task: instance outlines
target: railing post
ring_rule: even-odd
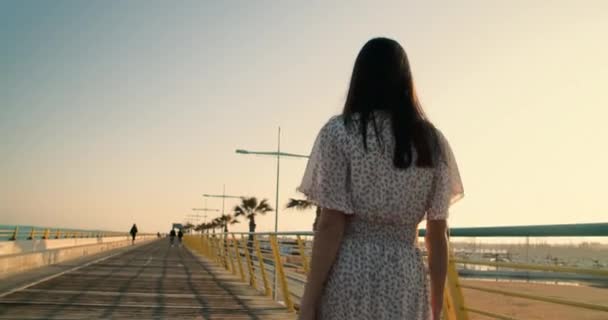
[[[464,300],[459,281],[458,273],[451,248],[449,250],[449,255],[447,275],[447,284],[444,296],[444,313],[447,320],[469,320],[465,305]]]
[[[199,237],[198,237],[195,235],[190,235],[192,236],[188,236],[188,242],[189,244],[192,248],[194,250],[198,253],[201,254],[203,254],[202,241],[197,241]]]
[[[232,240],[235,250],[235,256],[237,260],[237,263],[239,271],[241,278],[242,281],[245,281],[245,276],[242,264],[241,255],[240,257],[240,252],[239,248],[240,248],[238,241],[235,236],[236,235],[232,234]]]
[[[215,237],[210,235],[208,238],[209,254],[209,258],[212,259],[217,262],[217,256],[215,251],[215,247],[214,240],[215,242]]]
[[[225,234],[220,234],[218,241],[219,242],[218,244],[220,248],[221,256],[221,262],[226,270],[230,272],[230,268],[228,262],[228,257],[227,253],[228,253],[226,249]]]
[[[61,234],[61,233],[60,229],[56,229],[55,238],[55,239],[59,239]]]
[[[237,272],[234,261],[232,258],[232,254],[230,249],[230,245],[231,241],[230,241],[228,233],[226,233],[225,240],[227,252],[227,254],[230,260],[230,262],[232,273],[236,275],[237,273]]]
[[[258,236],[254,235],[254,244],[262,276],[262,277],[264,284],[265,294],[266,296],[270,296],[272,295],[272,291],[269,284],[266,272],[264,260],[261,250],[259,242]]]
[[[297,241],[299,249],[300,256],[302,261],[302,264],[305,274],[308,274],[309,272],[309,267],[308,260],[305,253],[305,244],[300,235],[297,236]]]
[[[216,258],[214,242],[215,235],[213,235],[209,234],[207,237],[207,243],[209,250],[209,257],[214,260],[217,261],[217,256]]]
[[[208,258],[211,258],[209,243],[209,238],[207,234],[204,234],[201,239],[201,242],[203,247],[203,251],[204,255]]]
[[[43,239],[49,239],[50,228],[49,230],[48,227],[45,231],[44,236],[43,234]]]
[[[17,239],[19,228],[18,226],[15,226],[15,229],[14,229],[12,237],[9,239],[12,241],[16,241]]]
[[[270,239],[275,261],[275,268],[277,272],[278,277],[278,281],[280,281],[281,286],[283,294],[283,299],[288,310],[288,311],[293,312],[295,311],[294,307],[289,290],[287,281],[285,273],[283,267],[282,263],[276,234],[270,237]]]
[[[29,236],[28,239],[29,240],[34,240],[35,234],[35,228],[33,227],[31,227],[31,231]]]
[[[221,264],[219,249],[218,247],[217,249],[217,236],[214,234],[212,237],[212,243],[214,259],[217,262],[215,263]]]
[[[249,249],[247,245],[248,241],[245,241],[242,237],[242,241],[245,252],[250,278],[250,285],[255,289],[257,289],[257,286],[256,279],[253,267],[253,263]]]
[[[197,245],[200,249],[200,253],[201,255],[205,255],[203,243],[203,236],[201,233],[200,237],[195,237],[193,238],[193,242],[197,244]]]
[[[529,263],[529,243],[530,237],[528,236],[526,236],[526,251],[525,249],[526,258],[525,262],[528,263]],[[528,271],[526,271],[526,277],[528,283],[530,280],[530,272]]]
[[[225,267],[224,263],[222,256],[222,252],[220,236],[218,236],[214,235],[214,243],[216,254],[216,259],[217,263]]]

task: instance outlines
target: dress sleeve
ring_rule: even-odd
[[[464,195],[463,185],[455,158],[451,148],[447,140],[441,132],[437,131],[441,154],[439,161],[435,169],[435,173],[434,180],[430,197],[429,206],[427,210],[427,220],[440,220],[447,219],[449,214],[449,207],[454,203],[461,199]]]
[[[316,139],[301,183],[297,190],[306,195],[307,199],[316,205],[323,208],[337,210],[346,214],[350,214],[354,213],[351,198],[349,185],[350,181],[349,161],[344,152],[339,123],[339,119],[334,118],[322,128]]]

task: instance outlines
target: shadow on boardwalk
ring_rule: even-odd
[[[169,247],[164,238],[135,248],[100,262],[11,294],[0,299],[0,319],[51,319],[78,318],[103,319],[294,319],[295,315],[288,313],[285,308],[260,294],[237,279],[209,263],[196,257],[184,247]]]

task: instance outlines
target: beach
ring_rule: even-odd
[[[517,319],[536,320],[607,320],[608,316],[607,312],[596,311],[544,302],[512,297],[468,289],[463,289],[465,305],[481,310],[488,311]],[[561,285],[538,283],[467,280],[461,279],[462,284],[468,284],[491,289],[496,289],[547,297],[565,299],[580,302],[608,306],[608,288],[593,287],[582,285]],[[484,320],[493,318],[472,313],[469,313],[469,320]]]

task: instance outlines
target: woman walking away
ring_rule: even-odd
[[[397,42],[384,38],[376,38],[369,41],[361,50],[356,60],[347,97],[342,114],[331,118],[321,130],[316,140],[299,190],[322,210],[313,245],[312,264],[301,306],[300,319],[337,320],[347,319],[352,320],[440,320],[447,267],[447,219],[449,206],[463,196],[463,188],[455,159],[447,140],[426,117],[417,99],[406,53]],[[417,226],[426,218],[429,283],[421,252],[417,246]]]
[[[132,244],[133,246],[136,236],[136,235],[138,232],[138,230],[136,224],[133,224],[132,229],[131,227],[130,232],[132,239]]]

